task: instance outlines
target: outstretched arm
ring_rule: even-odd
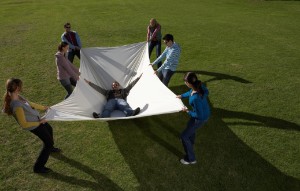
[[[160,56],[151,64],[149,65],[155,65],[159,63],[162,59],[166,57],[167,53],[167,49],[168,51],[167,47]]]
[[[85,79],[84,79],[86,83],[88,83],[90,86],[103,95],[106,96],[107,92],[108,91],[95,84]]]
[[[32,102],[30,102],[28,101],[30,106],[34,108],[35,109],[43,111],[47,110],[48,108],[49,107],[45,106]]]
[[[139,80],[143,74],[143,72],[139,77],[129,84],[125,89],[129,92],[133,87]]]

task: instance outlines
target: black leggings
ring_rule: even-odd
[[[53,137],[53,130],[51,126],[47,123],[39,125],[37,128],[36,127],[33,131],[32,129],[31,132],[40,138],[43,142],[43,147],[36,161],[34,166],[34,170],[38,170],[43,169],[49,157],[51,150],[52,149],[54,144]]]

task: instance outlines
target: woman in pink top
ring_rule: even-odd
[[[61,42],[58,47],[58,51],[55,55],[56,59],[57,73],[57,78],[60,82],[67,92],[67,94],[65,97],[66,100],[71,94],[73,90],[72,86],[76,86],[77,80],[79,80],[79,76],[80,74],[79,69],[74,66],[65,56],[66,52],[68,51],[69,47],[68,43],[64,42]]]
[[[153,50],[155,46],[156,50],[156,58],[158,58],[161,54],[161,38],[162,40],[161,26],[157,21],[155,18],[151,18],[150,21],[150,22],[147,28],[147,41],[149,45],[148,51],[149,49],[149,59],[151,56],[152,50]],[[158,69],[162,64],[160,61],[157,66]]]

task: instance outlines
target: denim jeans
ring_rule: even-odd
[[[186,153],[185,158],[184,156],[185,161],[191,162],[196,160],[193,148],[193,146],[195,142],[195,137],[196,129],[200,128],[206,121],[202,121],[195,118],[190,118],[190,120],[188,121],[186,129],[181,133],[181,138],[185,153]]]
[[[72,64],[75,56],[76,55],[80,60],[80,50],[73,50],[70,52],[68,52],[68,59]]]
[[[150,41],[149,44],[149,48],[148,46],[149,52],[149,59],[151,56],[151,54],[154,47],[156,48],[156,58],[158,58],[161,54],[161,40],[157,41]],[[162,64],[162,62],[160,62],[157,64],[157,68],[159,68]]]
[[[164,85],[168,87],[168,84],[171,78],[174,73],[174,71],[167,69],[163,69],[161,73],[162,74],[160,74],[158,75]],[[161,78],[160,76],[161,75]]]
[[[109,99],[105,105],[103,111],[101,115],[102,118],[105,118],[110,117],[111,112],[113,112],[115,110],[119,110],[123,112],[126,116],[130,116],[133,115],[133,110],[129,105],[124,99],[115,98],[113,99]]]
[[[60,80],[61,85],[64,87],[67,92],[67,94],[64,99],[66,99],[71,95],[73,90],[72,86],[76,86],[77,82],[75,79],[71,78],[66,78],[68,79],[64,79]]]
[[[52,148],[53,148],[54,143],[53,138],[53,131],[51,126],[47,123],[39,125],[37,128],[36,128],[30,131],[38,137],[43,141],[43,147],[37,159],[33,168],[35,169],[33,170],[39,170],[43,168],[47,162],[48,159]]]

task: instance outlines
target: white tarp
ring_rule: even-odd
[[[64,121],[85,120],[105,120],[128,119],[177,112],[181,110],[184,106],[181,100],[175,97],[177,96],[163,84],[154,73],[154,70],[149,66],[150,62],[148,52],[148,44],[145,42],[117,47],[105,47],[85,48],[81,49],[80,71],[81,73],[80,78],[72,94],[65,100],[51,107],[44,116],[48,120]],[[141,111],[137,116],[125,117],[123,113],[119,111],[114,111],[111,118],[102,118],[94,119],[92,115],[93,112],[101,113],[102,109],[106,102],[106,98],[91,87],[83,80],[86,79],[105,89],[111,89],[112,82],[116,80],[124,88],[143,73],[142,77],[131,90],[127,100],[130,106],[134,109],[140,107]]]

